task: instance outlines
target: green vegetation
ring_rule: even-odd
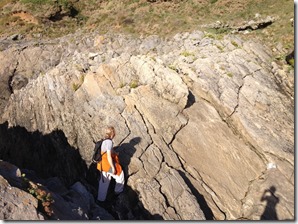
[[[293,58],[289,60],[289,64],[294,68],[295,64],[295,62],[294,58]]]
[[[224,51],[224,47],[219,45],[216,45],[216,46],[222,53]]]
[[[179,54],[185,57],[195,56],[195,54],[191,52],[185,51],[184,51]]]
[[[72,88],[75,92],[76,91],[80,88],[81,85],[77,83],[72,83]]]
[[[102,33],[109,32],[116,32],[127,33],[138,36],[144,36],[156,34],[162,37],[168,37],[180,32],[185,32],[200,29],[203,31],[208,31],[210,38],[220,39],[224,35],[230,32],[229,28],[224,28],[214,29],[199,27],[202,25],[213,23],[217,21],[234,26],[236,26],[246,21],[254,20],[257,13],[264,17],[268,16],[272,16],[278,19],[274,23],[264,29],[254,31],[242,36],[248,39],[255,38],[259,39],[268,45],[276,46],[279,42],[290,49],[294,49],[294,29],[290,21],[294,16],[294,2],[291,0],[275,1],[277,0],[240,0],[236,1],[224,0],[206,0],[200,1],[192,0],[170,1],[160,1],[152,2],[145,0],[124,0],[120,2],[115,0],[82,0],[78,1],[68,0],[0,0],[0,35],[13,35],[16,31],[31,38],[35,34],[42,34],[43,37],[57,37],[74,32],[79,28],[89,31],[98,30]],[[37,24],[33,24],[20,17],[15,17],[12,12],[13,6],[11,3],[19,3],[23,5],[21,8],[29,15],[33,16],[40,22]],[[54,19],[50,17],[54,15],[57,15]]]
[[[227,73],[227,76],[231,78],[233,77],[233,74],[231,73]]]
[[[80,88],[84,81],[85,76],[82,74],[80,77],[79,82],[77,83],[72,83],[72,87],[73,91],[76,91]]]
[[[177,70],[176,66],[172,65],[169,65],[169,68],[175,71],[177,71]]]
[[[125,83],[121,82],[119,86],[119,88],[123,88],[125,85]]]
[[[139,85],[137,80],[132,80],[130,84],[130,88],[135,88],[139,86],[137,85]]]
[[[205,32],[205,37],[212,39],[219,40],[223,39],[224,35],[223,33],[217,33],[215,29],[209,29],[209,30]]]
[[[210,3],[213,4],[217,2],[219,0],[210,0]]]
[[[239,48],[239,46],[235,41],[231,41],[231,44],[235,46],[237,48]]]
[[[48,0],[20,0],[21,3],[30,4],[49,4],[54,1]]]
[[[39,184],[37,184],[27,178],[25,174],[22,174],[22,178],[24,182],[24,183],[27,187],[27,189],[26,190],[35,197],[38,201],[38,209],[45,214],[52,217],[53,211],[51,207],[51,206],[54,202],[54,201],[50,192],[47,192],[43,186]]]

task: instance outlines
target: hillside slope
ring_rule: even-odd
[[[243,36],[250,38],[259,38],[265,43],[273,47],[283,47],[289,51],[294,48],[294,31],[291,20],[294,20],[294,3],[290,0],[281,1],[269,0],[171,0],[166,1],[160,0],[125,0],[121,1],[113,0],[15,0],[3,0],[0,4],[0,34],[3,36],[19,33],[27,37],[55,37],[64,35],[73,32],[79,28],[86,30],[86,32],[97,29],[103,33],[110,32],[130,33],[139,36],[149,35],[170,36],[180,32],[195,30],[203,25],[215,23],[217,21],[234,26],[237,26],[255,19],[258,15],[264,17],[270,16],[276,18],[275,22],[265,29],[261,29]],[[223,33],[227,33],[229,30],[225,28],[219,29],[209,29],[210,32]]]

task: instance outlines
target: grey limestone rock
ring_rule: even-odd
[[[252,219],[260,219],[265,208],[265,201],[260,201],[261,193],[274,185],[279,198],[279,203],[275,210],[280,219],[294,219],[293,195],[294,189],[294,103],[290,93],[293,87],[293,79],[286,79],[291,73],[282,76],[283,68],[276,64],[272,64],[272,52],[265,46],[255,41],[245,41],[234,35],[228,35],[220,39],[215,39],[199,31],[189,33],[178,34],[167,40],[161,40],[156,36],[140,39],[114,34],[100,35],[95,32],[87,36],[79,32],[36,47],[29,45],[23,50],[12,44],[6,51],[11,53],[5,59],[1,72],[3,97],[1,102],[2,122],[7,121],[10,127],[21,126],[32,132],[37,130],[47,135],[57,129],[63,131],[69,144],[78,150],[83,161],[89,166],[94,142],[102,136],[102,128],[108,125],[114,125],[117,131],[114,144],[120,146],[119,151],[125,166],[128,186],[137,193],[140,201],[145,209],[153,216],[169,220],[206,220],[206,209],[202,209],[203,203],[202,196],[206,201],[205,205],[214,213],[207,219],[234,220],[243,218]],[[14,69],[21,75],[28,78],[28,83],[11,92],[5,84],[9,77],[14,75]],[[25,58],[34,54],[24,63]],[[29,78],[29,74],[38,74]],[[279,85],[282,78],[284,85]],[[88,218],[83,215],[79,218]]]

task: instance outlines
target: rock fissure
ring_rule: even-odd
[[[291,161],[286,158],[280,156],[271,152],[267,151],[265,151],[265,155],[266,154],[278,159],[280,161],[285,162],[289,165],[293,167],[295,164],[291,163],[293,162]]]
[[[183,128],[187,126],[189,119],[186,119],[186,123],[181,125],[181,127],[173,134],[173,138],[171,139],[169,143],[166,143],[171,146],[172,150],[173,149],[171,145],[172,145],[173,141],[175,140],[177,135]],[[178,114],[177,114],[176,117],[180,115]],[[179,113],[184,114],[182,112]],[[165,139],[164,141],[166,142]]]
[[[149,131],[148,134],[150,131],[150,129],[148,127],[147,123],[149,123],[151,128],[153,129],[153,134],[156,134],[156,131],[154,125],[152,125],[148,119],[145,119],[145,115],[141,113],[139,109],[138,110],[136,105],[135,108],[141,116],[143,121],[144,121],[144,123],[147,129],[147,131]],[[151,135],[149,133],[150,137],[152,139]]]
[[[162,185],[161,184],[158,180],[157,178],[152,178],[158,183],[159,187],[159,193],[162,195],[167,207],[172,207],[168,200],[167,196],[163,193],[162,189]]]
[[[198,175],[201,182],[202,182],[201,186],[205,189],[206,193],[209,195],[212,200],[213,203],[216,207],[224,216],[224,220],[225,220],[227,216],[226,212],[224,212],[221,208],[219,204],[218,206],[218,201],[221,201],[218,198],[216,191],[214,191],[210,185],[206,182],[202,176],[199,171],[194,168],[194,169]],[[189,171],[188,173],[186,169],[184,169],[188,174],[189,175],[193,177],[191,178],[197,179],[197,177],[193,176]],[[213,198],[216,197],[217,199]],[[209,201],[208,205],[210,203]]]
[[[242,80],[243,80],[242,84],[238,87],[237,94],[237,103],[232,112],[230,112],[232,113],[228,115],[226,119],[225,117],[225,122],[230,118],[231,118],[236,111],[239,106],[239,98],[241,90],[243,87],[245,83],[244,82],[245,78],[249,76],[253,75],[254,71],[252,74],[248,74],[243,77]]]
[[[245,202],[244,202],[246,198],[249,194],[251,189],[251,187],[254,183],[255,182],[261,179],[264,179],[264,175],[266,172],[266,170],[263,170],[259,176],[258,176],[254,179],[249,181],[248,184],[247,190],[245,192],[244,197],[240,200],[242,203],[242,208],[243,206]]]
[[[131,133],[131,131],[128,125],[127,121],[123,115],[123,112],[125,109],[120,113],[118,114],[123,118],[125,125],[128,130],[128,134],[126,134],[126,137],[125,135],[121,141],[120,141],[118,145],[121,145],[123,141],[124,142],[126,140]],[[124,101],[124,98],[123,99]]]
[[[137,111],[141,118],[144,125],[145,125],[147,133],[149,134],[149,129],[146,124],[146,122],[144,116],[137,107],[138,106],[134,105],[133,108]],[[152,140],[151,135],[149,135],[151,139],[152,142]]]
[[[16,72],[18,68],[19,64],[19,60],[17,58],[16,63],[16,64],[13,69],[12,73],[9,77],[8,81],[8,85],[10,92],[10,94],[13,94],[14,92],[12,84],[14,76],[16,75]],[[20,50],[18,50],[19,54],[25,49],[27,48],[25,47]]]
[[[143,163],[143,160],[141,158],[146,152],[151,145],[154,145],[154,142],[150,143],[142,152],[138,157]],[[144,168],[144,165],[143,166]]]

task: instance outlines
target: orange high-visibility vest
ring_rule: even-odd
[[[102,160],[97,164],[97,168],[99,171],[112,172],[112,170],[107,158],[107,153],[102,153]],[[112,160],[114,164],[114,166],[116,170],[116,175],[120,175],[122,171],[122,168],[119,162],[118,154],[112,153]]]

